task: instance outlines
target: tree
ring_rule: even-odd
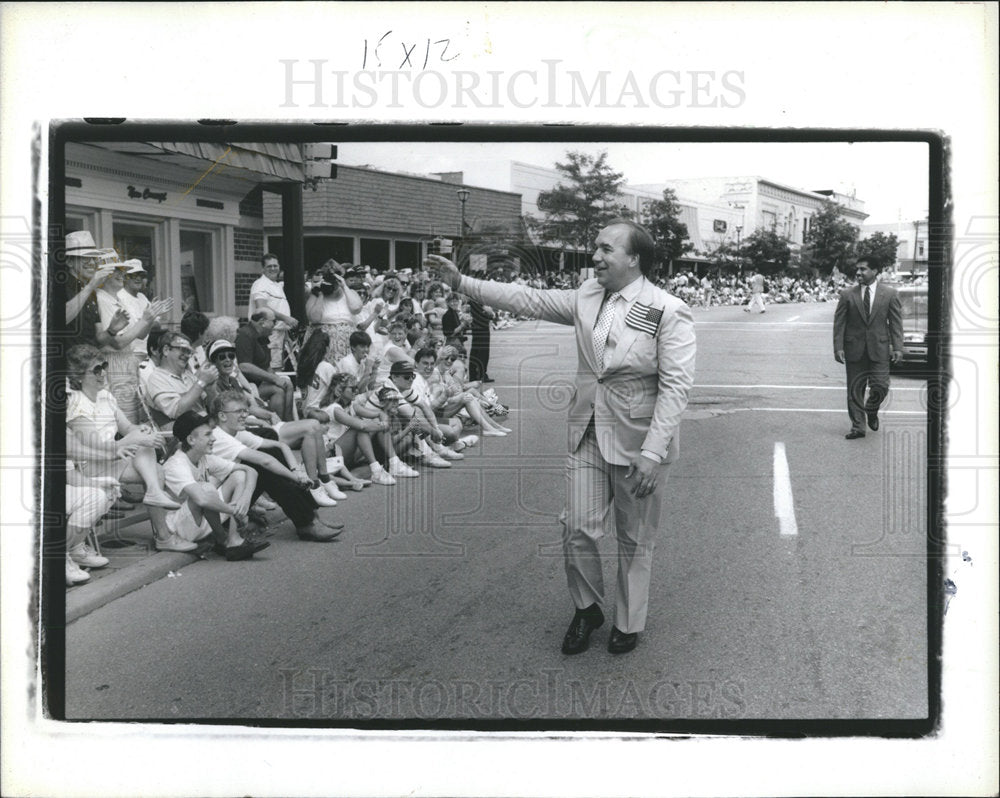
[[[842,216],[840,205],[827,199],[818,213],[812,217],[810,228],[805,237],[802,263],[804,267],[818,270],[821,274],[828,275],[836,268],[843,273],[853,257],[855,243],[858,235],[858,229]]]
[[[541,219],[533,219],[530,226],[546,242],[567,245],[580,250],[590,250],[598,233],[614,217],[630,218],[633,214],[621,201],[621,189],[624,184],[623,174],[616,172],[608,165],[606,151],[595,157],[582,152],[570,151],[566,155],[566,162],[554,164],[566,182],[560,181],[552,190],[539,192],[537,202],[538,208],[545,216]]]
[[[758,271],[775,271],[787,268],[791,254],[789,239],[771,230],[759,229],[743,240],[740,255],[740,262],[745,266],[749,266]]]
[[[884,268],[890,269],[896,264],[899,242],[897,237],[894,233],[887,234],[880,232],[876,232],[868,237],[859,241],[856,248],[857,257],[867,256],[878,260]]]
[[[654,262],[656,266],[669,265],[676,259],[694,247],[688,240],[688,230],[686,224],[680,221],[681,207],[673,190],[668,188],[663,191],[663,199],[649,202],[642,210],[642,222],[653,238],[655,245]]]

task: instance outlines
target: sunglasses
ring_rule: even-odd
[[[401,374],[395,375],[406,380],[413,380],[415,377],[415,375],[411,373],[403,373]]]
[[[226,351],[213,355],[213,360],[236,360],[236,353],[231,351]]]
[[[104,373],[108,371],[109,365],[110,364],[106,361],[95,365],[89,370],[92,374],[96,376],[100,376]]]

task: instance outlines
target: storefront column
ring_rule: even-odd
[[[285,294],[288,299],[292,316],[302,322],[306,320],[305,302],[304,246],[303,235],[303,188],[300,183],[282,184],[277,188],[282,203],[282,241],[284,253],[283,265]]]

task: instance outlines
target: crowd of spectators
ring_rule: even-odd
[[[106,564],[91,533],[102,518],[115,518],[135,507],[123,497],[122,484],[131,483],[130,495],[142,496],[158,551],[196,551],[211,545],[228,560],[245,559],[268,544],[261,536],[268,511],[281,508],[303,540],[324,541],[335,538],[343,527],[321,521],[316,512],[374,484],[391,486],[400,478],[417,478],[420,467],[451,468],[481,436],[507,436],[506,408],[489,382],[490,333],[517,323],[516,317],[467,300],[418,267],[384,272],[329,260],[306,277],[303,320],[293,317],[277,255],[263,255],[260,276],[251,287],[245,320],[186,311],[177,330],[165,326],[174,302],[147,297],[147,275],[140,260],[120,260],[114,250],[97,248],[89,232],[67,235],[65,251],[69,274],[66,322],[75,344],[67,353],[67,585],[87,581],[87,570]],[[692,306],[746,305],[751,299],[753,273],[701,275],[682,270],[657,282]],[[824,302],[835,298],[844,280],[781,275],[766,279],[767,303]],[[525,274],[507,265],[481,273],[485,278],[543,288],[576,288],[582,280],[578,273]]]

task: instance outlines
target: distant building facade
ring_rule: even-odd
[[[895,264],[886,264],[897,271],[917,274],[926,273],[928,266],[928,223],[926,219],[917,220],[878,224],[866,224],[861,227],[860,238],[866,238],[877,232],[888,235],[895,234],[898,240]]]

